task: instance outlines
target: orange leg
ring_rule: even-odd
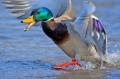
[[[72,65],[77,65],[81,67],[83,66],[80,64],[79,64],[78,60],[74,60],[76,59],[72,60],[72,62],[67,62],[63,64],[56,66],[52,67],[55,69],[62,69]]]

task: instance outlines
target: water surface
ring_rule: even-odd
[[[120,77],[120,70],[119,66],[112,67],[108,67],[104,69],[95,69],[75,70],[66,69],[62,70],[56,70],[52,69],[52,66],[68,61],[70,61],[70,58],[63,53],[52,41],[51,39],[50,39],[45,35],[40,27],[32,27],[29,31],[25,32],[23,30],[25,26],[25,24],[21,24],[20,21],[13,16],[11,16],[9,11],[6,10],[4,6],[0,3],[0,79],[49,79],[119,79]],[[105,29],[108,37],[108,43],[109,61],[111,61],[115,64],[119,64],[118,63],[120,59],[120,34],[120,9],[119,11],[120,5],[120,1],[118,0],[99,0],[101,1],[95,0],[88,0],[93,2],[97,7],[95,14],[99,19],[104,26]],[[73,4],[75,8],[76,16],[79,14],[82,3],[83,0],[73,0]]]

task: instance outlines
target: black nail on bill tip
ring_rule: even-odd
[[[23,21],[20,22],[23,23]]]

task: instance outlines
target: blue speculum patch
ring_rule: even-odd
[[[98,30],[103,31],[104,29],[102,25],[98,20],[94,19],[94,24],[97,29]]]

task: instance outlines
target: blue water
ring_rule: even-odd
[[[15,18],[17,17],[12,16],[8,10],[6,10],[4,6],[0,3],[0,79],[42,79],[40,78],[47,79],[96,79],[120,79],[120,70],[119,66],[104,68],[106,69],[79,70],[56,70],[52,69],[52,66],[68,61],[70,61],[70,58],[63,53],[52,41],[52,40],[47,37],[44,33],[40,27],[32,27],[29,31],[25,32],[24,32],[23,28],[24,29],[26,25],[19,22],[22,21]],[[105,29],[108,37],[108,46],[109,58],[109,62],[112,61],[112,63],[117,64],[120,60],[120,11],[120,0],[99,0],[101,1],[93,0],[88,0],[91,1],[97,6],[95,14],[99,19],[104,26]],[[76,16],[78,15],[80,11],[79,10],[82,4],[82,0],[73,0],[73,4],[75,8]]]

